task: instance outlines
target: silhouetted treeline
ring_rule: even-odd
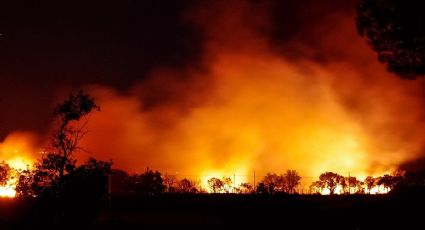
[[[60,177],[57,155],[48,153],[44,158],[35,164],[33,170],[15,171],[5,163],[0,164],[0,183],[5,184],[11,175],[18,178],[16,189],[17,196],[34,198],[45,197],[53,197],[62,198],[75,196],[97,200],[106,200],[109,195],[124,195],[128,194],[147,195],[153,195],[165,193],[235,193],[246,194],[250,193],[265,194],[277,194],[284,193],[289,194],[300,193],[299,187],[302,179],[296,170],[288,170],[283,174],[267,173],[255,186],[247,181],[237,184],[229,177],[218,178],[212,177],[203,182],[184,178],[180,179],[173,175],[164,175],[159,172],[147,169],[144,173],[131,175],[122,170],[112,168],[112,162],[99,161],[95,159],[90,159],[85,163],[77,166],[75,162],[71,161],[66,163],[64,174]],[[353,176],[345,177],[337,173],[331,172],[322,173],[310,186],[310,190],[302,192],[309,194],[370,194],[394,192],[404,192],[425,190],[425,170],[420,171],[397,171],[391,175],[387,174],[379,177],[368,176],[363,181]]]

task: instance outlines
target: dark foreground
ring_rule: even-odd
[[[66,211],[61,211],[57,202],[49,201],[19,200],[3,199],[0,203],[0,229],[149,229],[425,229],[425,198],[422,194],[398,196],[386,195],[377,195],[323,196],[315,195],[291,196],[287,195],[273,196],[225,194],[221,195],[205,194],[165,194],[160,196],[150,197],[112,197],[110,204],[103,203],[101,209],[95,209],[84,202],[73,201],[73,206],[67,206]]]

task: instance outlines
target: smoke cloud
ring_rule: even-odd
[[[275,3],[254,3],[250,1],[215,1],[205,2],[187,11],[184,18],[201,32],[204,40],[202,58],[196,63],[190,63],[179,68],[158,67],[146,78],[125,92],[101,85],[92,85],[85,87],[96,99],[102,110],[90,115],[89,132],[81,143],[89,151],[78,153],[80,159],[90,156],[102,159],[113,159],[115,167],[138,173],[148,167],[170,174],[198,175],[250,175],[255,169],[260,175],[269,172],[282,172],[288,169],[296,169],[303,177],[314,177],[325,171],[330,171],[362,177],[366,175],[378,175],[392,171],[402,164],[420,157],[424,146],[423,95],[424,80],[404,80],[386,72],[385,67],[377,61],[374,53],[356,33],[354,23],[355,4],[350,2],[343,6],[330,6],[316,9],[315,1],[305,2],[301,10],[297,8],[297,20],[305,23],[296,28],[284,28],[292,23],[280,21],[290,18],[281,15],[277,18],[275,10],[284,7]],[[290,30],[290,35],[284,34]]]

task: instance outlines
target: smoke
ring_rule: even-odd
[[[38,158],[38,154],[42,151],[35,146],[39,146],[39,139],[36,134],[28,132],[15,132],[8,135],[0,144],[0,159],[15,168],[24,169],[31,166],[34,161]]]
[[[358,176],[377,175],[392,171],[403,163],[421,157],[424,141],[421,131],[425,125],[423,121],[423,80],[411,81],[403,80],[386,72],[385,67],[376,61],[375,55],[355,31],[354,20],[355,3],[346,3],[350,6],[337,7],[330,4],[315,11],[313,16],[308,16],[316,1],[306,2],[296,12],[299,28],[285,29],[292,23],[279,21],[289,17],[275,17],[274,9],[286,8],[276,3],[257,3],[253,1],[215,1],[201,3],[187,12],[183,18],[201,31],[204,39],[202,57],[199,62],[176,68],[158,67],[145,80],[123,93],[105,86],[93,85],[85,87],[94,96],[102,111],[91,114],[89,122],[89,132],[81,143],[89,151],[76,154],[81,159],[90,156],[105,160],[112,159],[116,167],[133,172],[142,171],[147,167],[160,170],[164,173],[191,175],[248,175],[255,169],[260,175],[269,172],[282,172],[287,169],[295,169],[304,177],[316,176],[325,171],[331,171]],[[289,8],[284,12],[289,13],[293,8]],[[290,34],[281,36],[290,30]]]

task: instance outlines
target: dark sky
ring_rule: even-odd
[[[185,20],[185,16],[195,1],[145,0],[94,1],[49,1],[1,1],[0,6],[0,87],[0,140],[11,131],[18,130],[44,131],[50,121],[52,108],[56,102],[57,95],[88,84],[101,84],[121,90],[125,90],[137,82],[142,82],[147,73],[158,65],[180,66],[196,62],[201,52],[202,40],[202,33]],[[289,38],[311,22],[336,8],[343,9],[348,7],[352,9],[354,0],[349,3],[338,3],[326,0],[319,1],[307,0],[302,1],[290,0],[288,1],[252,1],[266,4],[271,3],[275,5],[270,13],[277,26],[270,31],[273,42],[282,41]]]
[[[54,96],[62,89],[67,89],[86,84],[97,84],[108,85],[118,89],[124,89],[141,80],[153,67],[161,64],[168,65],[179,65],[196,56],[198,36],[187,26],[182,23],[182,14],[188,3],[184,1],[163,1],[147,0],[141,1],[122,0],[116,1],[3,1],[0,5],[0,94],[0,138],[12,130],[43,130],[51,116],[51,108],[54,104]]]

